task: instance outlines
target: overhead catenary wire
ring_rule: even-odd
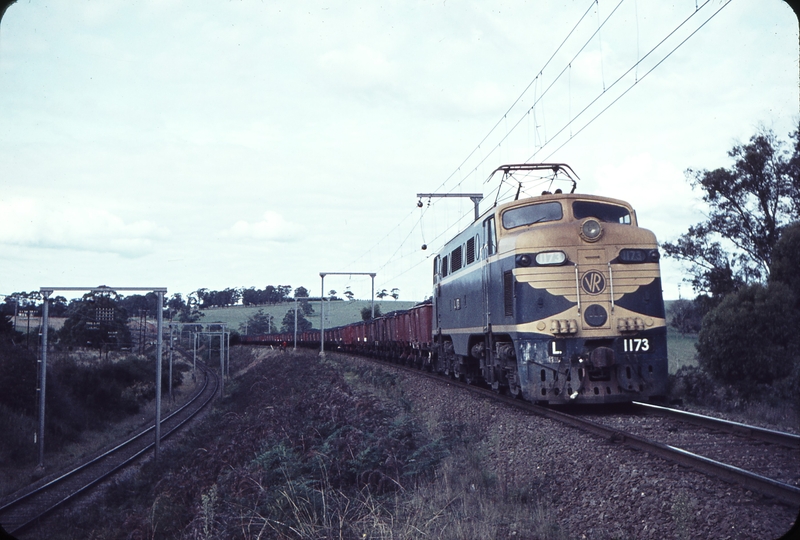
[[[728,0],[713,13],[701,24],[685,38],[680,42],[652,67],[639,78],[583,126],[573,135],[576,136],[603,114],[613,105],[660,65],[718,14],[723,9],[730,4],[732,0]],[[609,89],[615,85],[620,81],[643,61],[648,56],[659,47],[696,14],[700,10],[696,10],[677,27],[664,38],[643,57],[632,66],[616,80]],[[546,161],[571,140],[572,136],[550,153],[550,154],[542,160]],[[598,96],[577,115],[569,124],[573,122],[602,96]],[[526,161],[531,161],[538,153],[541,149],[534,152]],[[699,9],[701,9],[712,0],[707,0]],[[562,128],[556,136],[562,132],[564,128]]]
[[[548,66],[597,2],[593,1],[545,64],[506,111],[462,162],[434,191],[440,191],[457,175],[480,150],[485,150],[485,144],[501,124],[506,126],[505,132],[498,143],[489,149],[480,161],[465,174],[448,192],[456,190],[496,153],[524,119],[534,116],[533,139],[536,149],[525,161],[530,162],[569,127],[569,137],[540,161],[546,161],[601,116],[642,80],[656,69],[729,4],[728,0],[641,76],[638,76],[638,67],[709,4],[710,0],[696,6],[695,10],[683,20],[643,56],[639,53],[638,4],[636,7],[636,61],[621,75],[606,87],[603,72],[602,91],[573,117],[572,110],[571,70],[575,61],[598,34],[625,0],[620,0],[573,56],[550,84],[542,91],[536,95],[533,103],[509,129],[507,125],[509,115],[532,87],[536,90],[543,81],[544,68]],[[539,140],[536,110],[538,106],[544,116],[542,100],[565,72],[570,79],[567,122],[557,130],[552,137]],[[635,69],[635,81],[573,134],[573,126],[602,98],[622,81]],[[470,213],[465,214],[451,223],[427,242],[430,250],[427,255],[409,267],[385,278],[391,280],[406,274],[423,263],[437,252],[435,245],[442,237],[469,217]],[[424,209],[418,221],[380,268],[389,268],[415,229],[421,226],[421,220],[431,205]],[[387,236],[403,225],[409,219],[407,215]],[[380,242],[368,250],[376,250]],[[420,252],[416,251],[412,254],[417,258]]]
[[[504,114],[500,118],[483,138],[461,163],[434,191],[435,192],[443,188],[450,179],[457,174],[470,158],[480,149],[482,145],[491,135],[503,121],[504,118],[508,115],[524,96],[561,49],[591,10],[597,0],[591,0],[589,6],[557,48],[545,63],[542,68],[537,71],[537,75],[528,84]]]

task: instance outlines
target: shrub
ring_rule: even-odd
[[[800,278],[797,271],[800,266],[800,222],[796,222],[783,229],[781,237],[775,246],[772,256],[772,262],[770,270],[770,282],[780,282],[789,286],[792,290],[794,294],[795,306],[800,308]]]
[[[694,300],[680,299],[671,303],[668,309],[669,325],[683,334],[697,334],[701,327],[702,318],[705,313],[701,302]]]
[[[769,286],[751,285],[729,295],[705,317],[698,339],[697,346],[700,364],[710,375],[739,389],[746,395],[752,394],[753,385],[770,384],[791,374],[798,361],[799,340],[796,332],[800,318],[794,307],[794,294],[786,284],[772,282]]]
[[[1,343],[0,348],[0,404],[7,406],[9,409],[29,415],[36,414],[37,360],[33,351],[10,343]]]
[[[0,433],[4,433],[0,440],[0,463],[22,463],[26,461],[33,461],[36,447],[33,443],[33,435],[36,431],[36,421],[30,416],[24,415],[5,406],[0,403]]]

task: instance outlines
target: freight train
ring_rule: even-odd
[[[522,175],[546,173],[572,182],[569,194],[559,189],[521,198],[522,184],[520,180],[513,201],[495,205],[443,246],[433,259],[431,299],[408,310],[391,313],[375,319],[325,330],[325,348],[374,356],[442,373],[532,401],[551,404],[579,403],[588,404],[662,399],[666,394],[668,368],[665,315],[660,276],[658,244],[653,233],[638,226],[636,213],[628,203],[616,199],[574,193],[576,174],[565,164],[504,165],[494,172],[502,174],[501,186]],[[243,343],[292,343],[293,334],[243,336]],[[320,345],[319,330],[300,333],[299,344]]]

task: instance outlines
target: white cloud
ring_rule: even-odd
[[[73,206],[59,207],[52,204],[43,204],[32,199],[13,199],[8,201],[0,201],[0,244],[55,249],[68,249],[104,253],[113,253],[126,257],[138,257],[146,255],[153,251],[155,241],[167,236],[168,230],[148,221],[138,221],[129,223],[105,209]]]
[[[222,238],[231,238],[237,240],[263,240],[277,242],[288,242],[297,238],[299,233],[298,226],[285,220],[282,215],[271,211],[265,212],[261,221],[250,223],[243,220],[239,220],[232,226],[221,233]]]

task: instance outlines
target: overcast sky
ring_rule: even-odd
[[[470,200],[439,199],[419,210],[416,192],[490,192],[496,185],[483,182],[502,163],[553,161],[569,163],[581,179],[577,191],[626,199],[636,207],[640,225],[654,231],[660,241],[672,240],[703,216],[683,171],[731,165],[726,152],[765,125],[785,140],[798,123],[798,22],[782,0],[678,0],[535,2],[439,1],[435,2],[161,1],[65,1],[20,0],[9,8],[0,25],[0,294],[49,286],[160,286],[185,295],[201,287],[215,289],[286,284],[319,293],[320,272],[377,272],[376,288],[400,288],[400,299],[421,300],[430,294],[431,255],[473,215]],[[369,297],[369,278],[329,276],[324,287]],[[678,264],[666,262],[662,269],[666,298],[677,298],[682,275]]]

